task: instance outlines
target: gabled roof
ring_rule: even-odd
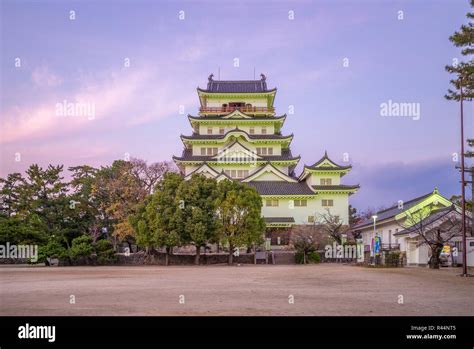
[[[216,171],[206,163],[204,162],[202,165],[187,175],[186,174],[185,179],[190,178],[193,174],[197,174],[208,173],[214,177],[218,176],[220,174]]]
[[[267,172],[270,172],[274,174],[278,177],[282,179],[282,181],[291,182],[298,182],[297,179],[293,178],[282,172],[274,166],[269,162],[267,164],[263,166],[258,170],[242,180],[242,182],[247,182],[254,181],[254,180]]]
[[[212,159],[217,159],[228,156],[228,152],[230,152],[234,149],[235,150],[239,148],[243,150],[247,155],[255,159],[262,159],[262,157],[251,150],[247,148],[247,147],[240,143],[238,139],[235,139],[235,140],[228,144],[218,152],[219,153],[213,156],[212,155]]]
[[[294,157],[289,149],[283,149],[281,155],[275,155],[269,156],[259,155],[257,159],[259,161],[288,161],[299,161],[300,156]],[[192,149],[184,149],[183,153],[182,153],[181,157],[173,156],[173,160],[178,161],[212,161],[215,156],[211,155],[207,156],[207,155],[192,155]]]
[[[237,109],[227,114],[222,116],[222,119],[251,119],[252,117],[253,116],[244,113]]]
[[[380,222],[389,219],[395,219],[396,216],[408,210],[421,203],[425,200],[431,196],[436,195],[445,200],[446,201],[450,201],[439,194],[436,188],[434,191],[415,198],[405,202],[403,202],[403,205],[400,209],[399,205],[395,205],[389,208],[376,212],[377,222]],[[362,222],[352,227],[354,229],[358,229],[373,225],[373,219],[367,219]]]
[[[297,182],[275,181],[253,181],[248,183],[249,185],[255,187],[257,191],[260,195],[308,195],[313,196],[317,195],[307,186],[306,182]]]
[[[460,213],[453,204],[452,206],[448,206],[434,211],[428,216],[420,221],[420,222],[425,229],[429,230],[431,224],[435,223],[439,220],[447,216],[451,213],[455,214],[460,215]],[[395,236],[403,235],[413,233],[417,233],[418,227],[421,226],[417,224],[414,226],[412,226],[398,232],[394,233]]]
[[[257,80],[213,80],[213,74],[211,74],[208,79],[207,89],[203,89],[199,88],[197,89],[203,92],[218,93],[258,93],[275,91],[277,89],[267,89],[266,77],[261,73],[261,79]]]
[[[300,181],[304,180],[312,173],[316,171],[329,172],[334,172],[339,173],[341,177],[347,173],[352,167],[351,165],[343,166],[339,165],[330,159],[327,154],[326,150],[323,157],[311,166],[304,165],[303,171],[301,173],[299,177]]]
[[[234,180],[223,171],[216,177],[214,178],[218,181],[225,179]]]
[[[266,139],[273,140],[273,139],[277,140],[284,139],[293,138],[293,134],[288,135],[284,136],[280,134],[262,134],[264,135],[249,134],[245,131],[238,128],[235,128],[222,135],[221,134],[215,135],[214,134],[210,135],[194,133],[190,136],[181,135],[181,139],[186,140],[207,140],[205,139],[213,140],[217,140],[224,139],[230,135],[235,133],[239,133],[243,135],[248,139],[258,140],[259,139]]]
[[[330,159],[327,154],[326,150],[325,153],[323,157],[318,161],[312,165],[310,166],[306,166],[305,164],[305,168],[311,169],[314,170],[343,170],[352,168],[352,165],[344,166],[339,165]]]

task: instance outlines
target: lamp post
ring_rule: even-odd
[[[461,212],[462,220],[462,234],[463,254],[462,258],[463,262],[463,267],[462,276],[468,276],[467,269],[467,253],[466,232],[465,209],[465,173],[464,150],[464,130],[463,123],[464,125],[463,110],[463,78],[461,73],[460,78],[460,111],[461,133],[461,194],[461,204],[462,214]]]
[[[374,258],[374,264],[375,266],[376,257],[375,253],[375,249],[376,239],[375,241],[376,233],[376,221],[378,217],[377,215],[373,215],[372,217],[374,224],[373,223],[374,231],[374,235],[373,242],[374,240],[373,246],[374,252],[373,250]]]

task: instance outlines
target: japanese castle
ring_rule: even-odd
[[[189,178],[194,174],[199,174],[219,180],[230,179],[242,181],[256,188],[263,200],[262,214],[267,225],[268,237],[272,239],[272,245],[287,243],[279,238],[277,243],[271,233],[290,228],[295,225],[311,225],[318,221],[318,217],[328,213],[339,218],[343,224],[348,224],[348,197],[359,189],[359,185],[343,185],[340,179],[351,170],[351,165],[342,166],[331,160],[326,152],[322,158],[310,166],[305,166],[299,176],[295,172],[295,168],[300,160],[300,156],[294,156],[289,148],[294,136],[282,134],[282,128],[287,116],[275,114],[274,103],[277,88],[268,89],[266,79],[262,73],[260,80],[224,81],[214,79],[211,73],[206,89],[197,88],[200,103],[199,116],[187,115],[193,131],[189,136],[180,135],[185,149],[181,156],[172,157],[185,178]]]

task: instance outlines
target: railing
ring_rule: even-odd
[[[238,110],[244,113],[273,113],[275,108],[271,107],[263,107],[247,106],[243,106],[241,107],[201,107],[200,110],[201,113],[229,113]]]
[[[400,248],[400,244],[398,243],[382,243],[381,245],[381,249],[386,251],[395,250],[399,250]],[[370,252],[371,248],[371,245],[364,245],[364,252]]]
[[[382,246],[382,250],[399,250],[400,248],[400,244],[398,243],[382,243],[381,248]]]

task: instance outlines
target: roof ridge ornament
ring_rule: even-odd
[[[213,77],[214,75],[215,74],[211,73],[208,78],[209,83],[211,81],[213,81]]]

